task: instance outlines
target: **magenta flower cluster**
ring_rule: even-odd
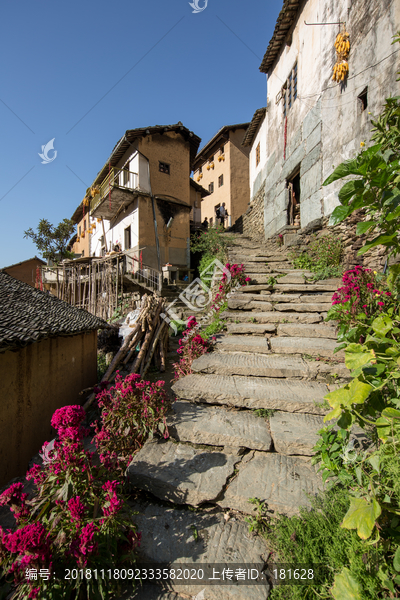
[[[95,435],[94,439],[101,462],[107,469],[123,473],[135,453],[142,447],[150,432],[162,430],[166,439],[168,435],[168,430],[166,422],[166,415],[169,405],[169,401],[164,389],[165,382],[160,380],[155,383],[141,380],[140,374],[130,374],[124,379],[117,373],[115,385],[108,390],[104,390],[96,396],[98,404],[102,409],[102,423],[97,422],[92,425],[95,429]]]
[[[248,277],[245,277],[245,269],[244,265],[226,263],[225,268],[229,271],[230,275],[229,277],[226,272],[223,273],[217,294],[214,299],[214,303],[212,307],[213,310],[218,311],[220,307],[226,300],[228,293],[234,289],[247,285],[252,280]]]
[[[345,272],[342,279],[344,285],[335,292],[332,297],[332,305],[343,310],[350,320],[363,311],[366,316],[370,316],[377,312],[382,311],[385,306],[386,302],[391,296],[391,292],[380,289],[378,287],[375,274],[371,269],[367,269],[357,265],[355,268]]]
[[[183,332],[182,337],[179,341],[180,346],[176,352],[181,355],[179,362],[173,364],[174,370],[174,381],[176,381],[182,377],[191,373],[192,373],[191,366],[194,360],[209,351],[212,347],[216,338],[214,337],[210,340],[205,340],[197,332],[198,328],[198,324],[195,317],[191,316],[188,320],[187,329]]]

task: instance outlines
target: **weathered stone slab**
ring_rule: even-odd
[[[289,284],[277,283],[274,287],[274,289],[284,292],[326,292],[331,291],[333,292],[337,290],[340,284],[335,284],[320,282],[319,283],[307,284]]]
[[[333,352],[339,343],[335,340],[323,338],[284,337],[276,337],[270,339],[271,348],[273,352],[288,354],[298,353],[303,354],[307,354],[311,356],[318,356],[330,358],[333,357],[340,358],[344,357],[344,352],[341,350],[333,356]]]
[[[269,353],[270,351],[267,338],[259,336],[246,335],[236,336],[224,335],[226,336],[220,335],[222,336],[217,336],[216,345],[217,350],[222,351],[236,351],[262,353]]]
[[[292,302],[299,301],[301,296],[300,294],[279,294],[273,293],[269,296],[268,300],[272,302]]]
[[[162,499],[172,501],[179,504],[188,504],[197,505],[217,498],[239,459],[232,455],[228,455],[221,452],[208,452],[183,444],[178,444],[168,441],[151,440],[145,443],[141,450],[134,457],[127,470],[127,475],[131,484],[140,489],[148,491]]]
[[[337,339],[336,329],[327,325],[321,324],[314,325],[310,324],[280,324],[277,329],[277,335],[283,337],[289,336],[290,337],[324,338],[333,339]]]
[[[222,564],[227,566],[242,563],[265,564],[270,553],[264,539],[249,533],[248,524],[235,518],[225,521],[223,513],[196,513],[185,510],[170,509],[152,504],[132,504],[133,509],[140,514],[134,515],[134,521],[142,535],[138,559],[154,563],[169,564],[169,568],[179,568],[179,565],[188,564],[197,569],[203,565]],[[204,600],[266,600],[269,592],[269,585],[262,586],[194,585],[189,581],[182,580],[181,585],[175,585],[175,591],[193,598],[205,589]],[[198,533],[195,541],[194,531]],[[149,600],[144,595],[144,600]],[[170,600],[167,595],[165,600]]]
[[[272,441],[265,422],[250,412],[246,411],[227,410],[221,407],[211,407],[203,405],[197,405],[189,402],[177,401],[173,404],[174,417],[169,419],[169,430],[172,436],[179,441],[218,446],[231,446],[236,448],[241,447],[266,451],[270,451]]]
[[[322,321],[322,316],[317,313],[311,313],[267,312],[228,311],[221,312],[220,319],[227,319],[231,321],[238,320],[241,322],[249,322],[251,319],[259,323],[279,323],[283,322],[304,323],[318,323]]]
[[[305,279],[302,275],[298,274],[298,275],[289,274],[285,276],[280,278],[279,281],[280,284],[303,284],[305,283]]]
[[[314,303],[327,303],[332,304],[332,293],[322,293],[322,292],[318,294],[309,294],[301,295],[300,297],[300,301],[302,301]]]
[[[287,515],[297,514],[300,506],[309,507],[310,502],[306,495],[316,495],[322,487],[322,480],[310,463],[302,458],[296,458],[273,453],[266,453],[254,452],[254,458],[239,466],[239,473],[230,483],[222,499],[217,503],[223,507],[227,507],[245,512],[250,514],[254,512],[254,506],[248,502],[248,498],[258,498],[267,502],[269,509]]]
[[[270,417],[269,421],[275,449],[279,454],[290,455],[306,455],[310,456],[313,454],[312,449],[317,442],[319,437],[317,433],[324,425],[322,416],[306,414],[294,414],[286,412],[278,412]]]
[[[233,310],[237,309],[244,310],[249,310],[256,309],[260,310],[271,311],[273,307],[270,302],[265,302],[261,300],[256,301],[252,300],[246,300],[245,296],[244,298],[238,297],[230,297],[228,300],[228,308]]]
[[[265,295],[266,293],[273,290],[273,286],[266,284],[262,284],[258,285],[257,284],[253,285],[247,285],[240,288],[240,292],[237,293],[256,293],[262,291],[263,291]]]
[[[179,398],[199,402],[213,403],[252,409],[262,408],[314,414],[326,414],[327,411],[315,405],[315,402],[322,402],[323,398],[330,390],[326,384],[312,381],[272,379],[266,379],[258,377],[250,377],[191,374],[179,380],[171,387]]]
[[[245,286],[239,290],[230,294],[228,300],[231,299],[240,300],[241,302],[256,301],[260,302],[265,302],[270,300],[269,296],[271,292],[267,292],[268,297],[264,296],[259,293],[247,293]]]
[[[205,354],[192,362],[192,370],[197,373],[202,373],[228,375],[258,376],[275,378],[306,377],[308,374],[308,368],[306,363],[302,358],[287,356],[283,357],[271,356],[264,356],[253,354],[240,353],[228,354],[223,354],[216,352]]]
[[[276,325],[267,323],[266,324],[250,323],[242,323],[236,324],[235,323],[227,325],[227,330],[229,334],[248,334],[263,335],[267,333],[274,333],[276,330]]]
[[[274,309],[280,311],[284,311],[289,310],[299,312],[319,312],[319,313],[328,311],[331,307],[331,303],[312,303],[304,301],[302,304],[290,303],[291,304],[285,303],[274,304]]]

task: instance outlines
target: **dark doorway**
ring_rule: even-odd
[[[124,230],[124,249],[127,250],[131,248],[131,226],[130,226]]]
[[[301,198],[300,189],[300,172],[299,172],[289,180],[287,185],[289,198],[288,207],[287,214],[288,212],[288,225],[292,226],[295,225],[301,226],[300,219],[300,202]]]

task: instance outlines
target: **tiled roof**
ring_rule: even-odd
[[[256,134],[260,124],[266,113],[266,107],[256,110],[244,137],[242,144],[244,146],[249,146],[251,145]]]
[[[269,73],[277,58],[290,30],[298,15],[301,5],[300,0],[284,0],[282,8],[278,17],[274,32],[260,66],[259,69],[262,73]]]
[[[74,307],[46,292],[36,289],[31,286],[12,277],[4,272],[0,272],[0,351],[13,350],[31,343],[40,341],[46,338],[55,337],[62,335],[71,335],[93,330],[102,329],[110,326],[105,321],[91,314],[85,310]]]

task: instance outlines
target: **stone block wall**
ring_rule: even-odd
[[[265,182],[259,189],[255,195],[247,210],[232,226],[229,231],[233,232],[240,233],[257,241],[261,241],[264,240],[264,200]]]

